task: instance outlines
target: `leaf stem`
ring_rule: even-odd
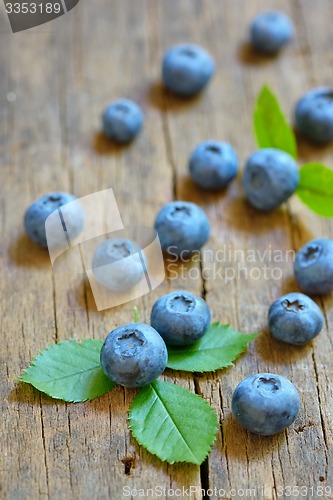
[[[136,305],[135,304],[134,309],[133,315],[134,323],[135,323],[139,322],[139,318],[138,309]]]

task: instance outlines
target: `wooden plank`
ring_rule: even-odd
[[[204,206],[213,224],[214,234],[206,248],[216,253],[223,248],[231,251],[231,257],[222,263],[224,281],[228,273],[234,273],[236,280],[226,282],[212,279],[216,270],[216,259],[211,263],[211,251],[204,265],[210,272],[205,283],[206,297],[218,317],[247,332],[264,329],[267,323],[267,311],[270,303],[280,295],[295,288],[295,283],[290,283],[292,264],[291,259],[274,266],[268,250],[280,249],[288,257],[288,249],[293,248],[296,233],[304,229],[300,222],[295,226],[293,212],[282,210],[268,216],[259,214],[244,203],[240,186],[233,185],[224,196],[209,195],[196,189],[187,179],[186,165],[189,152],[198,141],[211,137],[230,141],[241,154],[241,161],[255,149],[250,133],[251,104],[262,84],[266,81],[274,88],[289,113],[292,102],[299,94],[291,95],[290,86],[299,89],[307,64],[301,65],[298,55],[300,49],[297,42],[273,63],[249,54],[248,49],[240,44],[239,33],[245,33],[249,22],[256,12],[267,8],[267,2],[257,2],[255,6],[231,1],[227,8],[219,11],[212,5],[211,12],[203,10],[194,23],[194,16],[179,16],[179,22],[173,24],[173,31],[165,30],[164,46],[179,36],[190,39],[194,32],[197,40],[218,55],[219,71],[203,99],[184,113],[168,113],[169,125],[175,162],[177,166],[179,196],[192,200]],[[199,379],[198,384],[203,395],[212,402],[221,415],[222,432],[207,465],[209,486],[228,491],[255,489],[258,496],[263,489],[271,496],[281,493],[279,486],[300,486],[325,485],[327,469],[327,431],[322,425],[323,419],[319,404],[311,405],[312,397],[320,398],[317,390],[318,370],[311,345],[303,349],[301,354],[295,348],[290,356],[291,348],[273,341],[265,330],[250,348],[250,356],[244,357],[235,369],[227,371],[216,386],[216,376],[210,380]],[[286,435],[271,438],[268,447],[266,439],[250,435],[235,422],[230,411],[232,393],[238,382],[249,373],[267,370],[287,375],[299,389],[302,396],[302,411],[293,428]],[[239,263],[234,260],[238,250],[248,252],[255,251],[267,256],[262,263],[257,255],[255,266],[241,263],[242,273],[239,277]],[[264,279],[264,265],[278,276],[283,273],[284,280],[280,283],[268,271],[268,279]],[[166,19],[174,6],[170,1],[160,17]],[[280,2],[278,7],[292,15],[287,2]],[[251,273],[256,271],[256,265],[261,270],[260,278],[251,279]],[[240,59],[229,62],[230,54],[236,51]],[[326,347],[320,352],[330,351],[330,344],[321,339]],[[215,105],[213,117],[209,111],[210,101]],[[224,54],[216,50],[223,42]],[[234,29],[236,18],[238,22],[238,30]],[[294,463],[298,464],[297,470],[290,465]],[[180,133],[185,140],[179,142]],[[239,19],[240,8],[244,15]],[[192,118],[200,116],[200,127],[197,119]],[[315,455],[316,468],[312,467]],[[228,36],[222,37],[225,29]]]
[[[197,487],[191,498],[203,498],[200,488],[217,488],[214,498],[250,496],[287,499],[286,486],[333,486],[332,449],[332,393],[330,389],[332,348],[332,296],[320,302],[326,314],[326,328],[314,343],[301,349],[287,347],[271,339],[266,327],[268,305],[281,294],[297,289],[292,273],[292,255],[287,251],[296,249],[313,237],[332,237],[332,222],[310,213],[296,198],[272,215],[259,214],[244,202],[240,177],[225,192],[214,194],[201,191],[188,179],[187,162],[191,150],[203,139],[214,138],[229,141],[237,151],[241,165],[256,147],[250,130],[253,101],[263,82],[272,85],[289,117],[296,99],[311,86],[330,83],[330,0],[317,0],[315,10],[309,0],[295,1],[188,0],[163,2],[94,0],[80,3],[70,14],[46,26],[16,35],[2,33],[0,77],[4,87],[0,100],[0,115],[4,124],[0,136],[1,174],[5,181],[0,195],[1,266],[0,295],[2,343],[0,396],[3,419],[3,434],[0,474],[1,496],[5,498],[97,499],[122,498],[125,486],[131,489]],[[212,225],[212,236],[202,252],[202,269],[197,261],[179,268],[175,279],[168,268],[168,279],[154,292],[136,301],[141,319],[147,322],[155,298],[172,289],[186,288],[207,297],[214,318],[245,332],[262,331],[234,368],[205,376],[167,371],[164,377],[200,394],[211,403],[220,418],[221,430],[209,459],[202,466],[166,465],[138,446],[131,437],[127,425],[127,410],[136,391],[118,388],[93,402],[75,405],[56,403],[29,387],[14,382],[33,355],[53,341],[68,338],[104,338],[109,330],[132,319],[133,302],[98,313],[88,282],[77,276],[63,276],[53,272],[47,254],[29,242],[22,232],[22,215],[30,202],[48,191],[62,189],[80,196],[113,187],[125,226],[151,225],[160,206],[175,198],[193,201],[205,208]],[[235,422],[230,409],[233,390],[243,377],[259,370],[284,374],[298,386],[302,399],[301,413],[290,430],[269,439],[250,435]],[[218,70],[209,88],[197,99],[185,102],[164,93],[159,81],[161,57],[170,44],[189,40],[207,48],[216,59]],[[285,11],[295,20],[297,39],[277,58],[270,60],[251,54],[245,42],[248,24],[256,12],[274,7]],[[126,148],[110,145],[100,133],[100,114],[106,103],[121,96],[132,98],[142,106],[146,117],[144,130],[133,144]],[[315,148],[300,141],[300,160],[320,160],[333,166],[333,147]],[[275,249],[283,252],[283,262],[274,262]],[[255,261],[250,263],[248,255],[255,255]]]
[[[57,56],[52,31],[36,32],[29,33],[28,43],[22,43],[22,36],[2,35],[2,49],[6,66],[6,75],[3,97],[12,92],[16,97],[15,101],[7,103],[7,124],[4,144],[7,148],[2,167],[4,211],[4,222],[1,237],[3,245],[1,255],[2,280],[1,291],[1,319],[4,350],[2,357],[3,368],[1,372],[7,376],[1,386],[1,400],[4,430],[2,436],[4,449],[1,458],[1,482],[5,498],[47,497],[52,491],[47,468],[47,453],[43,420],[48,408],[54,408],[52,404],[31,388],[18,386],[15,381],[31,356],[56,339],[56,329],[51,268],[48,255],[43,251],[30,243],[23,233],[22,218],[26,207],[37,197],[53,188],[67,188],[67,175],[60,169],[60,125],[58,119],[58,89],[53,74]],[[67,483],[64,475],[61,482]],[[54,440],[57,434],[54,426]]]
[[[84,194],[106,188],[113,187],[125,226],[151,225],[156,211],[172,197],[172,175],[163,139],[163,126],[159,111],[149,106],[149,91],[151,70],[147,2],[141,1],[134,6],[130,1],[124,4],[122,9],[116,10],[114,5],[101,2],[97,11],[94,5],[83,9],[80,27],[82,35],[73,40],[74,53],[82,60],[81,75],[69,74],[66,86],[68,103],[68,133],[70,149],[84,152],[81,165],[73,171],[73,183],[79,193]],[[120,388],[90,405],[99,409],[102,421],[97,436],[89,419],[86,424],[85,435],[96,449],[102,441],[107,449],[96,463],[92,473],[98,475],[98,496],[117,497],[124,487],[140,489],[159,485],[168,486],[172,480],[173,484],[200,485],[199,467],[162,465],[159,461],[140,448],[130,436],[126,421],[128,408],[135,392]],[[108,102],[122,96],[130,97],[141,105],[145,114],[144,130],[135,143],[128,148],[113,148],[100,135],[100,112]],[[133,314],[133,303],[101,313],[96,312],[90,292],[86,291],[89,310],[89,336],[103,337],[112,328],[131,321]],[[71,469],[74,480],[73,488],[82,496],[96,494],[96,484],[91,482],[91,461],[72,459]],[[137,301],[141,319],[149,322],[149,312],[157,295],[152,294]],[[76,428],[78,436],[82,434],[81,421],[73,417],[70,429]],[[120,17],[110,37],[110,20],[115,15]],[[90,34],[93,25],[98,25],[98,35],[91,40]],[[191,377],[185,376],[182,385],[193,388]],[[77,442],[73,443],[69,451],[73,457],[77,456]],[[81,96],[89,96],[90,101],[89,112]],[[95,150],[87,150],[83,144],[88,140]],[[79,124],[72,129],[70,124],[77,119]],[[110,412],[110,419],[105,419],[105,412]],[[135,29],[134,19],[141,20]],[[117,52],[113,50],[114,44],[119,44]],[[77,38],[83,40],[80,47],[77,43]],[[113,478],[110,483],[110,468],[113,472]],[[83,442],[81,457],[85,456]],[[104,73],[101,77],[101,67]]]

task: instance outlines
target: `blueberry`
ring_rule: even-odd
[[[126,387],[139,387],[147,385],[155,380],[165,370],[167,362],[167,348],[162,338],[155,329],[148,325],[143,323],[134,323],[121,326],[110,332],[106,338],[101,350],[100,360],[103,371],[110,379],[119,384]]]
[[[292,22],[284,13],[276,11],[259,13],[252,21],[250,29],[250,40],[253,47],[259,52],[266,54],[273,54],[279,51],[284,46],[290,42],[293,37],[294,32]]]
[[[305,94],[297,103],[294,111],[296,127],[305,138],[317,143],[327,143],[333,139],[333,88],[327,87],[320,87],[312,90]]]
[[[277,339],[295,345],[301,345],[311,340],[319,334],[323,326],[324,318],[320,309],[314,301],[304,294],[295,292],[284,295],[270,305],[268,316],[268,323],[271,334]]]
[[[199,46],[192,44],[180,44],[172,47],[165,53],[162,65],[162,79],[166,87],[173,92],[185,96],[191,96],[201,91],[207,84],[211,78],[215,70],[215,64],[212,58],[208,52]]]
[[[159,237],[162,249],[166,252],[179,257],[182,255],[190,254],[200,249],[208,239],[210,234],[210,225],[207,217],[204,211],[197,205],[193,203],[184,201],[175,201],[167,204],[163,207],[157,215],[154,225]]]
[[[60,208],[68,203],[75,201],[76,197],[70,194],[62,192],[53,192],[47,194],[36,200],[29,206],[24,215],[24,224],[25,230],[30,239],[44,248],[48,246],[45,227],[45,222],[50,214],[57,210],[59,211],[62,225],[64,230],[71,239],[74,239],[82,230],[84,222],[84,215],[81,206],[77,203],[70,205],[70,210],[66,210],[64,218]],[[55,231],[56,235],[59,232]]]
[[[294,264],[294,271],[296,279],[301,289],[309,294],[322,295],[329,293],[333,291],[333,240],[322,238],[310,241],[297,252]]]
[[[139,106],[133,101],[126,99],[119,99],[106,107],[103,114],[103,131],[108,138],[120,143],[126,143],[134,139],[134,138],[142,128],[144,119],[143,114]]]
[[[146,266],[145,258],[139,246],[133,241],[123,238],[114,238],[103,241],[96,249],[93,256],[92,266],[95,278],[101,284],[111,290],[116,291],[124,291],[128,290],[138,283],[145,274]]]
[[[300,407],[300,398],[297,390],[293,384],[286,378],[280,375],[268,373],[261,373],[248,376],[237,386],[234,392],[232,400],[232,412],[239,422],[250,431],[257,434],[265,436],[272,435],[280,432],[292,424],[298,414]]]
[[[234,179],[237,174],[238,168],[238,161],[235,153],[233,149],[229,144],[222,142],[210,140],[200,143],[190,156],[189,165],[190,174],[193,180],[200,186],[207,189],[216,190],[225,187]]]
[[[190,292],[184,291],[176,291],[163,296],[156,301],[152,309],[151,316],[151,324],[159,333],[167,344],[174,345],[183,346],[192,344],[198,340],[204,335],[210,324],[211,314],[208,304],[200,297]]]
[[[285,201],[293,194],[297,187],[299,182],[299,173],[297,164],[291,156],[287,153],[276,149],[269,148],[259,150],[252,154],[248,159],[245,166],[243,177],[243,186],[247,199],[253,206],[262,211],[270,211],[276,208]]]

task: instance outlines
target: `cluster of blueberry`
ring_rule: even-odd
[[[289,154],[273,148],[267,148],[255,152],[248,159],[245,165],[243,177],[243,187],[248,201],[259,210],[270,211],[276,208],[290,197],[298,187],[299,179],[298,166]],[[180,44],[172,47],[165,53],[162,64],[162,80],[167,89],[181,97],[190,97],[202,91],[215,73],[215,64],[210,54],[202,48],[193,44]],[[205,189],[216,190],[226,187],[237,175],[238,167],[237,157],[230,144],[210,139],[199,144],[191,154],[189,160],[189,171],[194,182]],[[296,127],[302,135],[314,142],[323,143],[333,140],[333,89],[328,87],[320,87],[307,92],[296,104],[294,115]],[[254,50],[268,55],[275,54],[292,39],[294,30],[291,22],[287,16],[280,12],[265,12],[255,17],[250,28],[250,40]],[[143,126],[143,114],[138,105],[129,99],[121,99],[110,104],[105,110],[103,116],[103,129],[106,136],[119,143],[125,143],[133,140]]]
[[[126,387],[138,387],[149,384],[165,371],[168,357],[166,345],[185,347],[193,344],[202,338],[209,327],[211,316],[208,304],[200,297],[190,292],[181,290],[170,293],[159,298],[153,306],[150,318],[151,325],[136,323],[120,326],[108,334],[101,351],[101,365],[106,375],[112,380]],[[259,373],[247,377],[235,389],[232,400],[232,411],[239,422],[252,432],[262,435],[271,435],[282,431],[294,421],[300,408],[300,399],[296,387],[286,378],[277,374]],[[281,297],[271,305],[268,315],[268,322],[271,333],[276,339],[295,345],[301,345],[313,339],[322,330],[324,319],[321,310],[313,300],[301,293],[291,293]]]
[[[101,350],[101,365],[106,375],[116,382],[127,387],[139,387],[150,383],[163,372],[167,364],[167,345],[186,346],[196,342],[207,332],[211,316],[209,307],[203,299],[187,291],[177,291],[161,297],[154,305],[151,314],[151,325],[134,323],[119,327],[109,333]],[[299,410],[300,402],[297,390],[289,380],[277,374],[263,373],[249,376],[238,385],[232,398],[232,410],[237,419],[252,432],[268,436],[281,431],[293,422]],[[289,154],[275,149],[263,149],[251,154],[246,163],[243,176],[243,185],[248,201],[259,210],[271,211],[288,199],[298,186],[299,177],[297,164]],[[170,251],[179,256],[199,251],[209,238],[210,224],[204,211],[196,204],[184,201],[175,201],[165,205],[156,216],[154,225],[164,252]],[[276,300],[269,309],[268,322],[271,333],[276,339],[297,345],[304,344],[318,335],[323,325],[323,314],[313,300],[301,293],[291,293]],[[166,51],[162,66],[162,78],[166,89],[188,98],[199,92],[207,85],[215,70],[215,64],[211,56],[202,48],[192,44],[180,44]],[[189,157],[189,171],[192,179],[204,189],[220,189],[225,187],[236,177],[238,169],[237,155],[228,143],[210,140],[200,143]],[[333,240],[318,239],[310,242],[297,253],[294,269],[296,279],[301,289],[310,294],[323,294],[333,291]],[[105,272],[105,266],[137,253],[141,250],[135,242],[124,239],[108,239],[97,248],[93,257],[93,267],[96,279],[104,286],[115,291],[131,288],[141,279],[144,271],[142,265],[118,267],[117,274]],[[311,91],[299,100],[295,109],[295,122],[300,132],[309,139],[321,143],[333,140],[333,89],[320,88]],[[293,27],[289,19],[281,12],[270,12],[256,16],[249,32],[254,49],[266,54],[273,54],[280,50],[293,37]],[[137,104],[127,99],[121,99],[108,106],[103,113],[103,129],[106,136],[120,144],[133,140],[143,126],[143,113]],[[27,210],[23,221],[28,236],[43,247],[47,247],[45,223],[48,216],[76,198],[66,193],[50,193],[35,201]],[[76,237],[83,228],[83,216],[77,210],[63,228],[71,238]]]
[[[116,382],[126,387],[140,387],[148,384],[155,380],[166,368],[168,358],[166,345],[185,346],[193,344],[203,336],[209,327],[211,315],[208,305],[202,298],[188,291],[176,291],[163,296],[156,301],[151,312],[151,326],[143,323],[134,323],[121,326],[110,332],[105,341],[101,351],[101,365],[106,375]]]

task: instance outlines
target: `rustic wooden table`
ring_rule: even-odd
[[[239,178],[226,192],[210,194],[193,186],[187,175],[187,156],[196,144],[207,137],[229,141],[239,154],[240,166],[255,147],[250,119],[254,100],[263,82],[272,86],[290,117],[296,98],[313,86],[332,83],[332,9],[331,0],[220,0],[121,0],[84,0],[69,14],[49,24],[14,35],[5,30],[1,34],[1,161],[0,220],[1,242],[0,318],[1,330],[1,499],[119,499],[149,487],[192,488],[191,499],[207,498],[200,488],[217,488],[212,498],[288,498],[288,487],[304,487],[291,492],[291,497],[320,498],[321,487],[333,486],[333,423],[332,362],[333,301],[331,295],[320,300],[327,322],[320,336],[307,347],[295,348],[273,341],[266,328],[268,305],[283,292],[296,290],[289,250],[296,249],[313,237],[333,237],[333,223],[311,213],[295,198],[270,215],[257,213],[244,202]],[[205,397],[217,412],[221,425],[212,453],[202,466],[164,464],[135,443],[127,428],[127,410],[135,392],[120,387],[93,402],[81,404],[58,403],[26,385],[15,382],[34,355],[54,341],[71,338],[104,338],[107,332],[132,318],[133,302],[98,313],[88,283],[77,277],[68,282],[52,271],[48,254],[30,242],[23,233],[22,220],[25,209],[36,197],[53,190],[69,191],[80,197],[109,187],[113,187],[125,225],[152,224],[156,213],[164,203],[176,198],[194,201],[206,210],[212,225],[212,235],[205,250],[220,251],[220,264],[207,259],[187,266],[177,279],[170,279],[152,293],[136,301],[142,320],[149,321],[149,311],[156,298],[171,289],[184,288],[205,293],[214,318],[245,332],[262,332],[231,369],[207,375],[189,375],[167,371],[166,377]],[[289,377],[298,388],[302,399],[300,415],[288,431],[269,438],[258,437],[241,428],[230,413],[232,391],[245,375],[259,371],[277,372]],[[159,81],[162,54],[172,43],[191,40],[209,49],[217,63],[217,73],[207,91],[197,100],[187,103],[164,94]],[[278,58],[268,59],[253,55],[245,43],[248,24],[255,13],[275,6],[291,15],[296,27],[296,39]],[[123,95],[138,101],[145,112],[145,127],[138,140],[126,149],[110,145],[100,134],[100,114],[106,102]],[[333,166],[333,147],[316,148],[299,141],[299,161],[319,160]],[[275,249],[282,250],[282,262],[274,262]],[[252,249],[257,252],[255,263],[245,258]],[[225,267],[235,273],[235,279],[226,279]],[[245,252],[244,263],[236,250]],[[175,498],[170,491],[165,497]]]

